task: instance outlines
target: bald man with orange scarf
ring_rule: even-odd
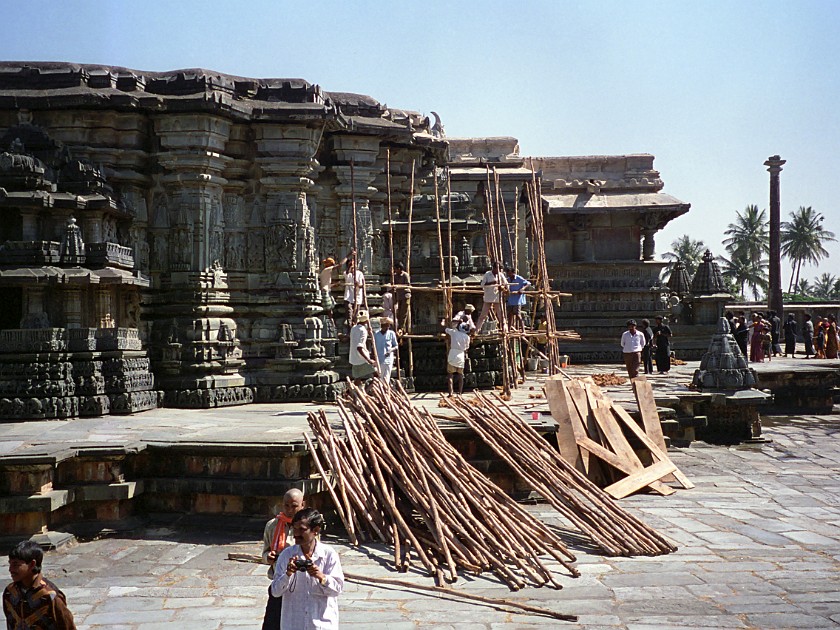
[[[267,522],[264,532],[262,557],[265,564],[269,564],[268,575],[269,579],[273,579],[275,571],[275,562],[281,551],[287,547],[295,544],[294,535],[291,524],[295,514],[305,507],[304,495],[301,490],[294,488],[285,493],[281,509],[277,513],[276,517]],[[271,596],[269,586],[269,596],[262,626],[263,630],[275,630],[280,627],[280,621],[282,602],[282,598]]]

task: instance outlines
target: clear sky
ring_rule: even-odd
[[[119,65],[145,71],[198,67],[252,77],[301,77],[328,90],[366,93],[394,107],[440,113],[448,136],[517,136],[523,155],[654,154],[668,193],[692,204],[691,212],[670,224],[657,238],[657,254],[667,251],[672,240],[684,233],[703,240],[715,254],[723,254],[722,232],[746,204],[769,205],[769,177],[762,162],[775,153],[788,161],[781,176],[782,218],[801,205],[812,206],[826,217],[826,227],[840,236],[837,187],[840,170],[840,2],[795,0],[679,1],[467,1],[383,2],[254,0],[242,1],[187,0],[5,2],[0,57],[6,60],[46,60]],[[840,245],[833,243],[820,269],[803,270],[807,278],[825,271],[840,275]]]

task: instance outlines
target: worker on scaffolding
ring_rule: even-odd
[[[477,330],[480,332],[484,321],[492,310],[497,318],[500,329],[506,329],[506,319],[503,311],[502,302],[502,292],[506,291],[508,282],[504,274],[501,273],[501,268],[498,261],[494,261],[490,269],[484,275],[481,282],[484,292],[484,303],[476,325]]]
[[[475,311],[475,307],[471,304],[465,304],[464,309],[463,309],[455,314],[454,319],[461,321],[464,324],[466,324],[466,333],[472,334],[477,328],[472,316]]]
[[[319,274],[319,286],[321,293],[321,301],[323,310],[326,317],[332,324],[331,336],[337,333],[333,314],[333,310],[335,306],[335,301],[332,296],[332,288],[338,278],[336,272],[340,271],[340,267],[346,263],[351,257],[355,259],[355,250],[351,250],[349,254],[343,259],[337,263],[333,257],[327,257],[322,261],[323,267]]]
[[[524,325],[522,317],[522,307],[526,305],[525,289],[531,285],[530,281],[517,274],[512,266],[508,265],[505,269],[509,292],[507,300],[507,308],[508,324],[511,329],[520,330],[524,329]]]
[[[357,267],[355,254],[347,259],[347,264],[345,278],[345,286],[344,299],[347,311],[347,324],[349,330],[356,322],[356,315],[361,309],[365,302],[365,278],[363,272]]]

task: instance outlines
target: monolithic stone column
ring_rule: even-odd
[[[765,164],[770,175],[770,208],[769,231],[770,240],[769,247],[769,278],[768,305],[769,309],[776,311],[778,317],[782,318],[783,310],[783,304],[781,282],[780,218],[781,213],[780,202],[780,173],[786,161],[781,159],[779,154],[768,158]]]

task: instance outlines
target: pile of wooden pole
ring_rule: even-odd
[[[570,563],[576,559],[556,533],[530,514],[470,464],[446,440],[429,411],[413,406],[404,391],[391,390],[376,380],[369,394],[351,385],[346,399],[337,404],[344,434],[339,436],[323,411],[308,414],[309,423],[319,442],[318,451],[306,435],[315,463],[326,482],[336,508],[353,544],[370,539],[380,540],[394,547],[394,566],[399,570],[407,570],[411,550],[431,575],[455,581],[459,569],[474,573],[492,571],[514,591],[527,585],[561,587],[544,559],[556,561],[575,578],[580,574]],[[336,485],[329,484],[328,468]]]
[[[623,509],[608,495],[567,462],[562,456],[500,397],[476,392],[475,396],[481,404],[474,404],[464,398],[452,399],[449,404],[469,426],[523,479],[558,511],[575,528],[587,537],[605,553],[612,556],[659,555],[675,551],[676,547],[663,536]]]

